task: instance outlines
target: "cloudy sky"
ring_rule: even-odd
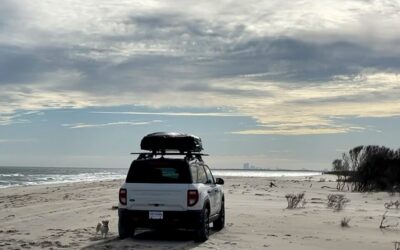
[[[363,0],[329,1],[298,0],[288,1],[157,1],[43,0],[39,1],[19,0],[1,0],[0,9],[0,165],[33,166],[127,167],[132,158],[128,152],[138,151],[141,136],[156,131],[174,131],[192,133],[201,136],[207,152],[212,155],[207,159],[213,168],[239,168],[246,162],[265,168],[298,168],[321,169],[330,168],[331,161],[344,151],[361,144],[376,144],[399,148],[400,104],[400,2]]]

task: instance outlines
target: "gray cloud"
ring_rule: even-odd
[[[13,1],[3,0],[0,6],[0,31],[3,31],[7,29],[11,24],[12,26],[12,19],[13,21],[17,17],[17,10],[16,6],[11,2]]]
[[[397,71],[400,65],[400,56],[395,54],[388,55],[354,42],[340,41],[340,36],[324,43],[305,41],[300,37],[287,37],[283,34],[272,36],[255,35],[246,27],[250,24],[217,22],[169,11],[159,11],[151,13],[131,15],[116,23],[126,32],[98,34],[91,36],[78,32],[67,33],[65,42],[57,47],[45,41],[41,46],[32,48],[1,46],[0,51],[3,59],[0,69],[3,77],[8,76],[3,81],[14,83],[31,81],[44,72],[50,72],[60,68],[82,71],[86,80],[79,86],[84,89],[94,81],[98,85],[106,86],[112,83],[123,90],[126,84],[138,91],[143,90],[152,84],[159,88],[166,85],[165,77],[169,78],[172,85],[195,78],[210,79],[232,77],[243,75],[271,73],[269,77],[263,77],[258,80],[294,81],[301,82],[326,80],[336,75],[357,74],[365,68],[375,68],[379,70]],[[71,41],[71,36],[78,36],[77,42]],[[47,31],[47,36],[52,37],[51,31]],[[206,84],[198,80],[198,84]]]
[[[255,78],[258,80],[269,80],[294,82],[303,84],[327,81],[338,75],[356,75],[368,68],[386,71],[399,72],[400,66],[400,55],[390,55],[381,54],[372,48],[368,48],[362,45],[346,42],[335,42],[324,44],[305,42],[298,39],[288,38],[258,38],[243,44],[237,45],[230,53],[225,55],[227,65],[222,68],[231,70],[226,72],[228,75],[243,74],[265,74]],[[272,73],[266,76],[265,73]],[[280,74],[271,74],[277,72]]]
[[[193,3],[165,5],[159,2],[153,6],[130,4],[125,6],[118,2],[90,2],[68,6],[43,2],[38,6],[26,5],[19,1],[6,1],[0,8],[0,111],[6,125],[18,109],[38,109],[111,105],[140,104],[151,106],[180,106],[203,105],[226,106],[254,117],[262,124],[266,124],[266,112],[257,111],[267,101],[276,104],[273,108],[285,115],[288,106],[297,105],[352,103],[375,101],[388,96],[394,102],[397,92],[388,93],[393,87],[369,92],[365,82],[356,83],[353,79],[362,75],[379,74],[398,74],[400,70],[400,36],[392,33],[397,29],[399,5],[385,6],[375,2],[371,3],[350,1],[340,6],[328,2],[321,6],[317,3],[310,2],[310,9],[297,7],[296,3],[266,2],[251,2],[244,4],[203,3],[197,8],[192,8]],[[326,96],[324,87],[334,84],[338,77],[347,78],[336,83],[347,90],[346,84],[366,90],[348,96],[344,91],[334,96]],[[283,96],[286,91],[308,93],[315,87],[322,93],[298,98]],[[363,25],[367,18],[371,29],[367,30]],[[322,118],[324,114],[315,113],[309,115]],[[386,16],[387,20],[383,24],[378,17]],[[375,14],[376,5],[380,6],[381,12]],[[357,115],[358,111],[346,114]],[[374,30],[378,35],[370,34]],[[291,11],[289,16],[285,11]]]
[[[34,83],[37,81],[42,79],[43,74],[50,73],[60,69],[71,68],[71,63],[66,56],[66,49],[54,48],[50,47],[52,46],[35,48],[24,48],[16,46],[0,45],[0,84],[21,84]]]

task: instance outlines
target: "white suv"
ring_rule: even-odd
[[[120,239],[134,235],[135,228],[166,228],[189,229],[194,230],[195,241],[205,242],[209,236],[209,225],[212,221],[214,230],[220,230],[224,227],[225,219],[224,194],[222,188],[224,181],[220,178],[214,178],[209,168],[203,161],[201,157],[203,154],[190,152],[170,153],[164,151],[158,154],[154,151],[150,153],[141,153],[138,158],[132,162],[125,182],[122,186],[119,193],[119,222],[118,226]],[[177,154],[185,157],[176,158]]]

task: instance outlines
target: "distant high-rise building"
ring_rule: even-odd
[[[250,164],[248,163],[244,163],[243,165],[243,169],[249,169]]]

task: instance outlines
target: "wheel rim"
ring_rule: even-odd
[[[204,221],[205,223],[205,232],[208,237],[209,233],[209,214],[207,209],[205,212],[206,216]]]

